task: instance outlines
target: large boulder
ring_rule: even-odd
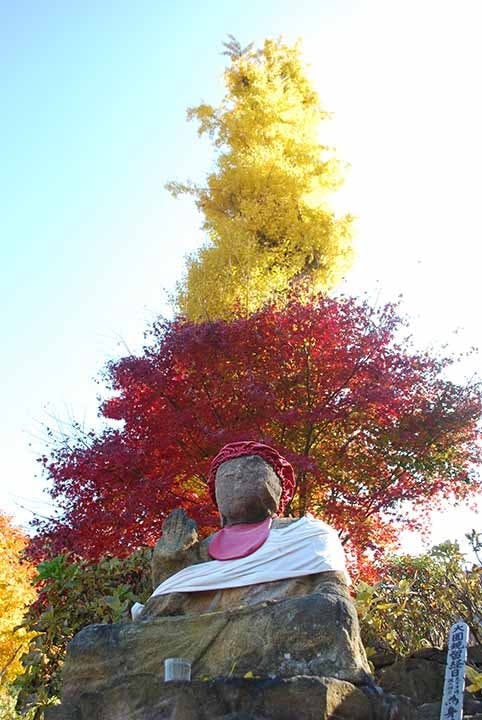
[[[247,673],[262,677],[289,677],[297,675],[327,676],[356,683],[366,682],[370,676],[365,653],[359,637],[358,620],[352,604],[335,595],[312,594],[304,597],[288,599],[280,602],[192,616],[166,617],[147,622],[89,626],[76,635],[70,644],[63,672],[63,693],[65,698],[74,703],[80,692],[95,691],[116,679],[144,673],[162,676],[164,659],[168,657],[183,657],[192,662],[192,679],[238,676],[242,677]]]
[[[440,703],[443,692],[447,655],[447,651],[434,648],[426,648],[414,652],[411,656],[399,659],[377,669],[376,676],[378,685],[386,692],[410,697],[418,706],[427,705],[426,711],[436,715],[436,710],[429,709],[428,705]],[[468,647],[468,663],[473,666],[478,667],[482,664],[482,648],[478,646]],[[471,708],[480,713],[481,709],[467,691],[465,704],[469,713]]]
[[[125,681],[119,678],[101,691],[80,693],[77,705],[63,705],[48,709],[45,720],[416,720],[415,711],[407,699],[388,699],[365,693],[348,682],[330,678],[308,677],[295,677],[288,679],[220,679],[211,681],[177,682],[163,683],[159,675],[147,674],[130,675]]]
[[[70,644],[63,672],[62,704],[47,711],[46,720],[209,720],[394,720],[422,720],[416,707],[439,692],[440,657],[437,651],[396,665],[390,674],[388,665],[381,673],[385,690],[374,684],[360,640],[356,613],[349,599],[334,589],[330,593],[326,592],[211,613],[158,618],[141,622],[90,626],[81,631]],[[185,657],[192,663],[192,682],[164,683],[164,660],[168,657]],[[412,673],[427,675],[425,663],[437,665],[436,679],[430,674],[429,686],[435,680],[436,690],[413,685]],[[436,711],[433,701],[423,707],[429,720]],[[407,698],[408,693],[414,695],[415,703]]]
[[[65,715],[82,712],[79,717],[98,717],[80,709],[92,701],[114,707],[115,703],[104,699],[124,692],[129,687],[129,696],[143,698],[149,707],[159,705],[167,688],[163,681],[163,663],[166,657],[184,657],[192,663],[192,680],[203,681],[218,678],[276,678],[280,680],[297,676],[325,677],[354,684],[368,684],[372,682],[366,657],[360,638],[356,613],[350,599],[334,590],[279,601],[196,615],[163,617],[143,622],[88,626],[75,636],[69,647],[63,670],[62,708]],[[118,717],[113,710],[98,716],[110,720]],[[127,715],[122,718],[151,718],[149,714]],[[197,682],[192,687],[205,687]]]
[[[378,666],[376,674],[377,682],[386,693],[408,696],[418,706],[417,713],[417,720],[439,720],[444,685],[447,651],[434,648],[426,648],[415,652],[409,657],[403,658],[387,664],[382,663]],[[482,713],[482,702],[478,701],[466,690],[464,696],[464,718],[476,719]],[[468,647],[468,663],[476,666],[482,659],[481,647]]]
[[[378,675],[377,682],[386,692],[410,697],[418,705],[433,703],[441,700],[443,691],[446,659],[446,652],[435,649],[426,649],[413,654],[411,657],[401,659],[382,669]]]

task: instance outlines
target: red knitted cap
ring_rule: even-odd
[[[260,457],[270,464],[280,480],[282,488],[282,493],[278,509],[281,514],[293,496],[295,488],[296,482],[293,468],[289,462],[284,458],[273,448],[262,443],[251,441],[241,441],[227,444],[220,451],[213,460],[210,467],[208,479],[208,487],[210,495],[215,505],[217,506],[215,491],[215,478],[217,470],[222,463],[235,458],[250,455],[255,455]]]

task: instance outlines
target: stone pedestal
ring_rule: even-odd
[[[231,610],[181,617],[166,617],[146,622],[87,626],[70,643],[63,671],[63,697],[74,704],[80,692],[95,692],[119,679],[124,682],[131,676],[145,673],[163,678],[163,662],[166,657],[181,657],[191,661],[193,681],[222,677],[243,677],[248,673],[261,677],[288,677],[303,675],[331,677],[355,683],[363,683],[369,679],[369,668],[359,634],[358,621],[352,602],[340,595],[316,594]]]
[[[79,694],[77,706],[59,706],[49,709],[46,714],[46,720],[415,720],[415,713],[406,699],[400,699],[389,707],[381,697],[367,695],[350,683],[332,678],[298,677],[287,679],[220,679],[206,682],[196,681],[189,683],[163,683],[160,677],[145,673],[131,676],[125,681],[119,679],[101,692],[87,692]]]
[[[143,622],[90,626],[79,632],[70,644],[63,670],[62,704],[47,711],[45,720],[415,720],[414,709],[410,701],[385,694],[374,686],[360,637],[356,612],[344,589],[334,587],[330,592],[318,593],[224,611],[188,616],[163,617]],[[164,659],[168,657],[183,657],[192,663],[192,682],[164,682]]]
[[[197,687],[202,695],[210,687],[223,688],[225,682],[234,678],[275,679],[284,688],[283,679],[309,675],[317,693],[325,692],[327,680],[317,684],[317,678],[328,678],[341,688],[335,681],[362,684],[371,682],[367,660],[359,635],[358,620],[352,603],[342,588],[337,592],[335,585],[332,592],[318,593],[228,610],[188,616],[163,617],[143,622],[88,626],[75,636],[69,646],[63,670],[62,708],[63,718],[101,718],[108,720],[159,717],[148,710],[135,709],[161,706],[169,687],[163,683],[164,658],[181,657],[191,661],[193,685],[186,686],[189,697]],[[120,714],[114,708],[128,701],[134,703],[133,709]],[[204,683],[219,678],[224,679],[213,686]],[[97,710],[86,711],[93,702]],[[166,714],[166,719],[179,716]],[[350,694],[356,690],[350,684]],[[183,703],[179,696],[175,703]]]

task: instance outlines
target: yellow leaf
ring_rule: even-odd
[[[479,672],[475,669],[470,666],[466,666],[466,676],[471,684],[466,688],[469,692],[473,693],[478,692],[482,690],[482,672]]]
[[[31,583],[34,573],[33,567],[21,559],[27,542],[26,536],[18,529],[13,526],[9,517],[0,512],[0,574],[2,586],[0,596],[0,687],[4,688],[10,684],[23,670],[20,660],[22,656],[27,650],[30,640],[38,634],[20,627],[26,607],[36,597]]]
[[[197,120],[200,134],[208,134],[219,151],[214,169],[203,185],[169,183],[167,187],[174,196],[191,194],[204,217],[203,227],[207,234],[207,244],[188,259],[185,279],[178,287],[176,301],[181,313],[194,322],[251,314],[270,301],[282,302],[293,284],[303,282],[309,294],[329,290],[341,279],[353,259],[351,230],[352,218],[348,215],[336,216],[330,205],[330,194],[342,184],[341,171],[333,150],[320,143],[320,125],[328,116],[323,110],[317,93],[308,79],[298,45],[291,47],[280,41],[266,40],[262,48],[231,55],[231,63],[225,73],[226,96],[218,108],[203,104],[188,111],[188,118]]]

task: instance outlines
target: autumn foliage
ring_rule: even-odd
[[[299,48],[268,39],[260,49],[243,48],[233,39],[226,46],[229,63],[225,73],[226,94],[218,107],[202,104],[188,112],[214,144],[215,161],[204,185],[170,183],[171,192],[192,194],[203,217],[208,242],[187,261],[186,276],[177,288],[175,320],[154,322],[143,353],[110,363],[104,376],[108,394],[99,411],[105,422],[103,431],[86,433],[76,426],[71,438],[61,438],[42,459],[59,514],[50,521],[39,521],[33,548],[38,557],[68,551],[90,561],[109,555],[126,556],[143,545],[152,545],[160,534],[163,520],[174,507],[184,507],[205,532],[217,524],[215,510],[208,498],[205,483],[210,460],[227,441],[250,439],[270,443],[288,457],[297,472],[297,490],[288,512],[299,516],[310,510],[337,527],[353,562],[366,568],[397,541],[401,527],[423,527],[428,511],[446,499],[466,500],[480,489],[481,480],[473,470],[480,457],[479,421],[482,408],[481,392],[475,384],[457,385],[445,379],[446,359],[415,351],[402,335],[403,323],[393,305],[376,309],[361,301],[328,297],[327,293],[341,277],[352,259],[351,216],[337,217],[330,205],[330,195],[341,183],[341,173],[333,151],[320,142],[320,125],[326,116],[301,60]]]
[[[307,304],[293,298],[284,309],[270,306],[249,317],[228,322],[194,323],[182,320],[155,322],[142,355],[127,357],[109,365],[105,377],[112,394],[100,408],[106,420],[116,421],[99,434],[81,435],[57,446],[43,460],[52,484],[52,493],[64,514],[63,519],[39,526],[38,548],[45,542],[51,553],[69,549],[91,560],[106,554],[125,555],[143,544],[152,544],[159,536],[163,519],[174,507],[183,506],[205,529],[216,523],[214,509],[206,494],[205,482],[210,459],[228,440],[259,439],[279,448],[295,466],[298,490],[288,510],[296,516],[310,510],[338,528],[347,548],[362,562],[372,559],[396,541],[401,526],[422,526],[428,510],[445,498],[464,500],[481,487],[473,466],[481,458],[477,422],[481,413],[481,394],[475,385],[459,386],[443,378],[447,360],[415,352],[403,335],[403,324],[393,305],[375,309],[363,301],[319,297]],[[409,521],[404,502],[414,503]]]
[[[188,117],[197,121],[200,135],[207,135],[213,142],[216,164],[203,185],[171,183],[167,186],[174,194],[185,193],[192,195],[203,217],[207,243],[188,259],[185,280],[178,285],[177,301],[181,313],[191,320],[204,321],[249,314],[275,298],[281,298],[287,290],[302,279],[309,280],[310,292],[328,291],[340,280],[353,258],[351,216],[337,216],[331,205],[331,195],[342,183],[342,174],[333,149],[320,142],[328,115],[322,108],[318,94],[309,79],[298,46],[291,47],[282,42],[268,39],[260,49],[241,48],[235,40],[225,45],[230,62],[224,74],[226,93],[219,107],[203,104],[189,110]]]
[[[28,605],[35,598],[35,592],[32,586],[33,568],[21,558],[28,540],[21,531],[13,525],[8,516],[0,511],[0,700],[7,687],[23,669],[20,660],[28,645],[29,641],[35,634],[19,627],[22,623],[24,613]]]

